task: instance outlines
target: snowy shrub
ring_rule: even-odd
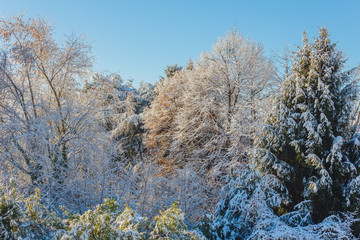
[[[142,239],[148,237],[149,227],[150,223],[149,223],[148,219],[142,217],[129,207],[127,206],[121,214],[115,220],[113,228],[114,228],[120,231],[119,235],[121,239]]]
[[[176,201],[170,208],[165,211],[160,211],[160,215],[155,217],[155,225],[154,229],[151,233],[151,239],[191,239],[196,240],[205,239],[201,234],[195,231],[188,231],[186,226],[184,222],[184,215],[178,207],[178,203]]]
[[[19,231],[18,236],[25,237],[31,239],[46,239],[50,237],[57,229],[63,229],[64,225],[62,221],[59,217],[55,212],[51,211],[41,203],[41,193],[39,189],[35,189],[35,194],[31,195],[23,200],[22,214],[21,223],[19,226]]]
[[[70,216],[70,218],[64,220],[67,224],[67,231],[59,231],[56,235],[56,239],[114,239],[118,236],[117,232],[112,226],[117,216],[120,214],[121,210],[119,203],[114,200],[105,199],[103,204],[98,205],[94,210],[90,210],[86,211],[83,215],[78,215],[80,214]]]
[[[288,201],[285,189],[280,182],[273,178],[269,177],[262,177],[260,173],[254,169],[244,169],[237,174],[237,176],[232,177],[227,185],[223,189],[223,196],[217,207],[215,214],[215,218],[216,218],[212,227],[215,234],[219,236],[222,239],[244,239],[250,235],[258,224],[265,220],[275,217],[271,208],[279,208]]]
[[[56,213],[51,211],[41,203],[41,194],[39,189],[35,189],[35,193],[27,197],[25,197],[19,193],[13,186],[8,190],[4,189],[0,189],[0,239],[48,239],[59,229],[65,228],[64,225]]]
[[[319,239],[326,240],[339,239],[344,240],[357,239],[351,234],[351,226],[353,222],[352,218],[345,218],[345,220],[341,220],[336,216],[333,215],[328,217],[322,222],[318,224],[310,225],[303,227],[299,226],[295,227],[292,227],[281,221],[280,218],[274,215],[273,218],[266,219],[265,221],[259,223],[256,227],[253,232],[248,239],[255,240],[259,239],[288,240],[308,240]]]
[[[345,215],[341,218],[335,215],[331,215],[318,224],[314,224],[311,218],[310,211],[305,210],[310,206],[306,202],[301,204],[305,206],[297,206],[295,210],[279,217],[275,213],[273,209],[278,209],[288,201],[286,193],[281,194],[281,187],[255,170],[244,169],[237,177],[232,178],[223,190],[224,196],[217,207],[213,224],[210,224],[206,229],[200,228],[209,239],[250,239],[254,240],[259,239],[289,240],[336,239],[356,239],[352,233],[351,227],[355,221],[354,216],[350,215]]]
[[[18,194],[16,190],[12,188],[10,191],[5,191],[5,189],[0,189],[0,239],[9,239],[15,234],[12,234],[19,231],[19,227],[18,227],[21,215],[19,202],[19,198]]]
[[[188,231],[184,221],[184,215],[177,206],[177,203],[173,204],[170,208],[165,211],[161,211],[159,216],[156,216],[153,224],[147,219],[142,217],[129,207],[122,208],[118,202],[114,200],[105,199],[104,203],[99,205],[93,210],[87,210],[83,215],[75,214],[68,214],[68,218],[63,220],[66,225],[66,229],[61,229],[57,231],[53,238],[59,240],[73,239],[92,240],[103,239],[110,240],[114,239],[129,240],[152,239],[205,239],[199,232],[193,231]]]

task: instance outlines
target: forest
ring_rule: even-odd
[[[83,35],[71,34],[63,42],[54,38],[55,27],[50,21],[40,17],[27,18],[22,15],[0,18],[0,239],[190,239],[276,239],[280,240],[309,239],[358,239],[360,234],[360,110],[358,86],[360,74],[360,66],[348,66],[346,57],[331,40],[327,27],[320,27],[317,36],[309,36],[304,32],[301,46],[295,51],[285,50],[270,57],[265,55],[263,45],[245,36],[235,28],[220,36],[212,48],[200,55],[198,60],[189,60],[185,66],[173,65],[164,66],[164,74],[155,84],[142,83],[136,88],[131,80],[125,80],[117,73],[93,71],[94,57],[91,52],[91,46]]]

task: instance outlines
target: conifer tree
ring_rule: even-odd
[[[359,178],[358,150],[359,142],[356,137],[351,139],[350,128],[350,117],[356,89],[350,82],[352,71],[344,71],[345,60],[341,52],[336,49],[336,45],[330,42],[329,34],[326,28],[320,28],[318,37],[310,44],[307,37],[304,33],[303,44],[296,54],[291,72],[283,85],[282,91],[276,102],[273,112],[269,115],[265,126],[256,139],[256,146],[252,159],[252,165],[248,174],[241,174],[236,180],[232,180],[224,189],[226,194],[220,202],[215,215],[215,228],[220,236],[230,236],[237,231],[244,236],[258,236],[264,233],[265,228],[267,233],[274,231],[274,226],[284,224],[289,227],[309,226],[303,231],[311,231],[312,237],[319,236],[322,227],[326,228],[330,235],[339,237],[339,230],[348,223],[347,218],[334,224],[330,229],[326,227],[332,218],[343,217],[350,212],[355,213],[359,210]],[[246,203],[254,200],[261,206],[265,205],[272,210],[268,216],[275,214],[271,219],[264,220],[261,213],[253,214]],[[313,223],[320,227],[309,230]],[[245,199],[245,204],[240,202],[239,199]],[[353,231],[354,235],[358,235],[357,231]],[[352,230],[357,230],[354,224]],[[257,197],[260,192],[262,197]],[[249,188],[249,184],[254,187]]]
[[[321,221],[332,213],[342,211],[346,209],[344,192],[346,187],[357,174],[359,166],[355,163],[357,159],[353,159],[346,155],[345,142],[350,138],[350,130],[349,126],[352,106],[355,90],[354,86],[349,83],[351,73],[343,71],[345,61],[341,52],[335,49],[335,44],[330,43],[329,34],[326,28],[320,28],[319,36],[311,45],[304,34],[303,46],[298,52],[292,69],[292,73],[285,83],[283,93],[279,98],[274,113],[270,115],[265,129],[259,136],[254,160],[259,170],[266,174],[274,175],[283,182],[289,194],[290,200],[289,204],[284,204],[284,209],[278,211],[279,215],[293,210],[294,206],[306,201],[307,208],[311,213],[312,219],[315,223]]]

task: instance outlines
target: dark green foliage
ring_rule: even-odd
[[[142,135],[144,132],[143,125],[140,121],[140,123],[129,121],[125,121],[122,128],[117,135],[115,140],[119,141],[120,144],[122,149],[121,156],[125,158],[126,159],[134,159],[137,157],[142,157],[143,150],[143,146]]]
[[[356,87],[350,83],[351,71],[344,71],[345,60],[342,55],[330,41],[326,28],[320,28],[319,37],[311,44],[304,35],[303,45],[296,54],[290,74],[284,83],[280,94],[263,130],[257,135],[255,150],[252,156],[250,168],[241,170],[240,175],[230,180],[223,190],[223,196],[217,208],[214,224],[218,237],[226,239],[340,239],[351,239],[359,235],[357,218],[360,210],[360,179],[359,150],[360,142],[358,136],[351,137],[350,120],[353,103],[355,99]]]
[[[14,226],[10,225],[11,221],[15,221],[20,217],[19,208],[14,202],[10,201],[9,201],[3,197],[1,198],[0,207],[0,239],[11,239],[11,236],[14,229]]]
[[[178,64],[174,64],[174,65],[167,66],[166,70],[164,71],[166,75],[167,78],[170,78],[174,76],[176,72],[178,72],[182,70],[182,67],[177,65]]]
[[[76,213],[71,213],[65,207],[61,208],[64,212],[65,218],[61,219],[56,213],[52,212],[41,203],[41,194],[38,188],[34,194],[27,197],[20,195],[14,187],[8,190],[0,189],[0,239],[8,240],[13,239],[52,239],[56,240],[65,239],[79,239],[98,240],[102,239],[106,240],[121,239],[137,240],[144,239],[191,239],[196,240],[204,239],[200,233],[188,230],[184,222],[184,215],[175,202],[168,210],[160,211],[160,215],[151,220],[142,217],[129,207],[121,204],[113,199],[104,199],[104,203],[97,205],[95,209],[87,211],[81,215]]]
[[[267,120],[267,125],[257,139],[257,147],[254,159],[257,168],[265,174],[272,174],[282,181],[289,192],[290,202],[283,210],[273,209],[280,215],[293,211],[295,206],[305,201],[311,201],[309,210],[314,222],[318,223],[332,214],[350,210],[348,206],[350,199],[344,194],[358,174],[360,169],[358,163],[357,149],[351,148],[348,142],[350,135],[350,120],[352,104],[354,99],[355,87],[350,84],[350,72],[343,71],[345,61],[341,53],[337,51],[334,44],[330,43],[329,35],[326,28],[321,28],[318,37],[313,44],[309,43],[305,34],[302,48],[297,52],[291,74],[284,84],[283,91],[278,100],[274,111]]]

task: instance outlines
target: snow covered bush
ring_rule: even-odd
[[[230,179],[229,183],[223,188],[223,196],[216,209],[215,214],[216,218],[211,230],[213,234],[218,236],[222,239],[245,239],[251,235],[257,225],[263,222],[274,218],[274,214],[271,208],[278,208],[288,201],[286,188],[273,176],[268,176],[262,177],[261,173],[253,169],[249,169],[245,168],[240,171]]]
[[[41,193],[39,189],[36,189],[34,194],[28,197],[23,200],[22,214],[21,223],[19,226],[19,231],[18,236],[21,236],[22,238],[35,239],[48,239],[58,229],[63,229],[65,226],[61,218],[57,214],[57,213],[50,210],[41,203]]]
[[[355,222],[354,216],[350,214],[340,214],[341,217],[334,215],[328,217],[318,224],[314,224],[309,213],[303,210],[303,206],[296,206],[294,211],[290,212],[279,217],[275,212],[289,200],[287,194],[286,190],[276,178],[270,175],[262,176],[261,173],[254,169],[246,169],[239,172],[237,176],[232,177],[228,184],[223,189],[223,197],[217,207],[214,222],[205,229],[201,229],[209,239],[262,239],[287,240],[338,239],[356,239],[352,233],[351,227]]]
[[[18,227],[21,214],[20,210],[21,211],[19,203],[19,196],[16,190],[14,189],[9,190],[11,191],[5,191],[5,189],[0,189],[0,238],[3,239],[10,239],[13,235],[14,237],[14,232],[18,232],[19,231]]]
[[[283,240],[307,240],[318,239],[327,240],[338,239],[345,240],[356,239],[351,232],[351,226],[353,222],[352,218],[346,218],[342,220],[336,216],[332,215],[324,219],[321,223],[317,224],[308,225],[303,227],[301,226],[292,227],[282,221],[277,216],[273,215],[273,217],[260,222],[254,229],[253,233],[247,238],[250,240],[266,239]]]
[[[188,231],[184,221],[185,218],[184,215],[178,207],[178,203],[176,201],[170,208],[165,211],[160,211],[160,215],[155,217],[155,225],[154,229],[151,233],[151,239],[187,239],[198,240],[205,239],[201,234],[195,231]]]
[[[55,212],[53,212],[46,208],[41,202],[41,194],[39,189],[35,189],[35,193],[27,197],[25,197],[19,193],[13,186],[9,189],[0,189],[0,239],[48,239],[59,229],[63,229],[64,225],[62,221]]]
[[[201,234],[195,231],[188,231],[184,221],[184,215],[177,206],[177,203],[173,204],[170,208],[165,211],[161,211],[159,216],[155,217],[154,222],[149,221],[147,218],[143,218],[128,206],[122,207],[117,201],[106,199],[103,204],[98,205],[94,210],[89,210],[82,214],[68,214],[68,218],[63,220],[66,225],[66,229],[61,229],[57,231],[53,238],[61,240],[70,239],[105,239],[109,240],[114,239],[126,239],[130,240],[151,239],[205,239]]]
[[[120,230],[119,235],[120,239],[144,239],[148,237],[149,233],[149,231],[150,223],[148,219],[142,217],[129,207],[127,206],[124,210],[116,219],[114,223],[114,228]]]
[[[112,226],[118,215],[120,215],[122,209],[119,203],[114,200],[105,199],[104,203],[99,205],[93,210],[89,210],[81,215],[77,214],[73,215],[69,215],[69,218],[64,220],[67,225],[67,229],[58,231],[56,235],[56,239],[114,239],[118,236],[117,232]]]

